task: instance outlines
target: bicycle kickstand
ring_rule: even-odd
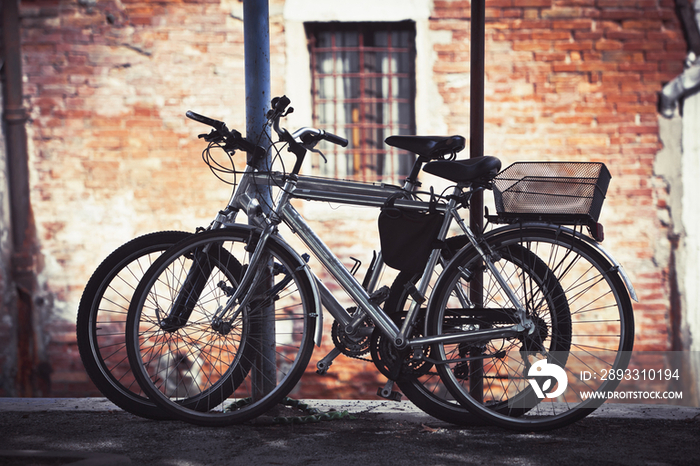
[[[337,348],[333,348],[326,356],[317,363],[317,374],[324,375],[332,364],[334,359],[338,357],[342,352]]]

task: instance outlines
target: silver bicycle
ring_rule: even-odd
[[[125,338],[126,315],[132,295],[144,273],[160,254],[178,242],[190,237],[193,233],[176,231],[159,231],[135,238],[116,249],[94,271],[83,292],[78,311],[76,329],[78,345],[84,366],[92,381],[107,398],[123,409],[139,416],[155,419],[169,418],[168,413],[157,406],[145,395],[134,378],[128,362]],[[409,196],[416,190],[418,174],[426,162],[455,155],[464,145],[464,139],[458,136],[446,137],[411,138],[411,147],[418,155],[402,189],[395,187],[387,188],[387,192]],[[400,383],[403,392],[419,406],[430,414],[445,421],[460,424],[473,422],[464,410],[445,389],[428,391],[417,380],[407,380]],[[342,354],[349,357],[361,358],[369,352],[370,334],[366,328],[363,335],[348,336],[336,322],[333,329],[333,340],[336,347],[316,365],[318,374],[326,373],[335,358]],[[388,287],[377,288],[383,265],[381,252],[373,259],[362,285],[379,300],[386,298]],[[253,154],[261,150],[235,132],[224,130],[226,136],[225,151],[241,150]],[[236,207],[235,195],[207,228],[211,230],[222,227]],[[203,159],[220,180],[228,182],[224,175],[230,175],[230,168],[220,164],[205,150]],[[411,275],[402,272],[401,278],[393,283],[388,299],[397,303]],[[357,186],[349,186],[341,182],[340,189],[345,189],[344,202],[351,204],[362,204],[364,200],[355,197]],[[443,259],[466,244],[466,237],[449,238],[450,249],[443,251]],[[378,391],[378,396],[398,400],[400,396],[389,383]],[[210,137],[200,134],[216,148],[219,142],[216,130]],[[335,189],[324,183],[322,190]],[[388,141],[391,145],[397,137],[389,137]],[[216,123],[217,128],[224,128],[220,123]],[[360,192],[366,188],[360,184]]]
[[[602,231],[590,212],[573,213],[570,201],[563,212],[551,209],[543,214],[541,204],[523,212],[503,206],[504,202],[521,208],[541,187],[565,186],[564,200],[587,198],[579,193],[567,192],[576,176],[551,175],[552,167],[545,167],[546,176],[518,175],[512,183],[512,167],[499,174],[500,161],[492,156],[466,160],[435,160],[424,165],[423,170],[455,183],[450,193],[423,200],[398,187],[299,176],[306,153],[322,140],[343,145],[346,140],[318,129],[303,128],[291,134],[279,125],[290,101],[285,97],[274,100],[268,122],[281,142],[271,147],[279,152],[284,146],[297,158],[289,174],[260,169],[252,156],[232,197],[231,208],[221,228],[202,232],[174,246],[153,262],[134,293],[127,318],[126,341],[131,368],[147,396],[172,416],[192,423],[214,426],[247,421],[267,412],[292,390],[307,368],[315,342],[319,343],[323,305],[336,321],[336,340],[367,347],[378,369],[389,379],[385,392],[395,382],[448,409],[508,428],[527,430],[551,429],[574,421],[593,411],[617,385],[616,379],[583,379],[581,372],[599,374],[626,367],[635,336],[630,296],[635,294],[621,266],[582,230],[587,226],[598,239]],[[395,286],[391,307],[381,307],[384,297],[372,292],[374,276],[363,286],[342,264],[292,206],[291,199],[320,200],[380,207],[392,218],[431,216],[437,232],[419,271],[409,270],[399,291]],[[502,206],[489,220],[506,224],[487,231],[472,231],[459,215],[476,191],[495,188]],[[312,272],[307,261],[285,242],[278,229],[282,223],[293,231],[357,305],[346,310]],[[414,153],[441,143],[451,146],[445,139],[397,136],[386,142]],[[225,144],[228,131],[222,123],[192,113],[188,116],[214,127],[215,137]],[[451,224],[462,230],[466,244],[453,254],[447,237]],[[274,202],[259,201],[260,190],[274,190]],[[237,211],[244,211],[251,225],[235,223]],[[439,390],[445,390],[462,405],[457,407]]]

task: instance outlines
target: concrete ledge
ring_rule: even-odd
[[[325,411],[333,410],[338,411],[347,411],[353,414],[366,413],[378,414],[383,417],[398,418],[420,422],[434,419],[407,401],[398,402],[377,400],[318,400],[304,400],[310,407]],[[104,411],[121,410],[105,398],[0,398],[0,412],[40,412],[63,411]],[[681,406],[641,404],[613,404],[607,403],[590,415],[594,417],[637,419],[653,419],[686,420],[700,418],[700,408]]]

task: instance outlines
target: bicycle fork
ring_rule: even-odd
[[[203,249],[199,249],[193,252],[192,265],[173,303],[170,313],[164,318],[159,321],[160,328],[167,332],[173,332],[185,326],[213,270],[213,266],[209,258],[208,252]]]
[[[269,224],[262,232],[259,239],[256,244],[247,268],[239,284],[230,296],[225,304],[217,309],[212,319],[211,325],[213,329],[225,335],[230,328],[230,322],[234,321],[240,314],[250,303],[255,295],[253,290],[266,272],[270,271],[266,252],[266,245],[270,237],[276,229],[275,225]],[[238,301],[238,307],[232,315],[228,315]],[[282,281],[277,285],[285,286],[291,278],[286,282]],[[270,297],[274,296],[274,287],[270,292]]]

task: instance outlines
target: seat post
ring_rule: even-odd
[[[422,156],[418,155],[413,165],[412,169],[410,173],[406,179],[404,185],[405,190],[412,191],[414,187],[418,185],[418,176],[422,167],[422,166],[430,160]]]

